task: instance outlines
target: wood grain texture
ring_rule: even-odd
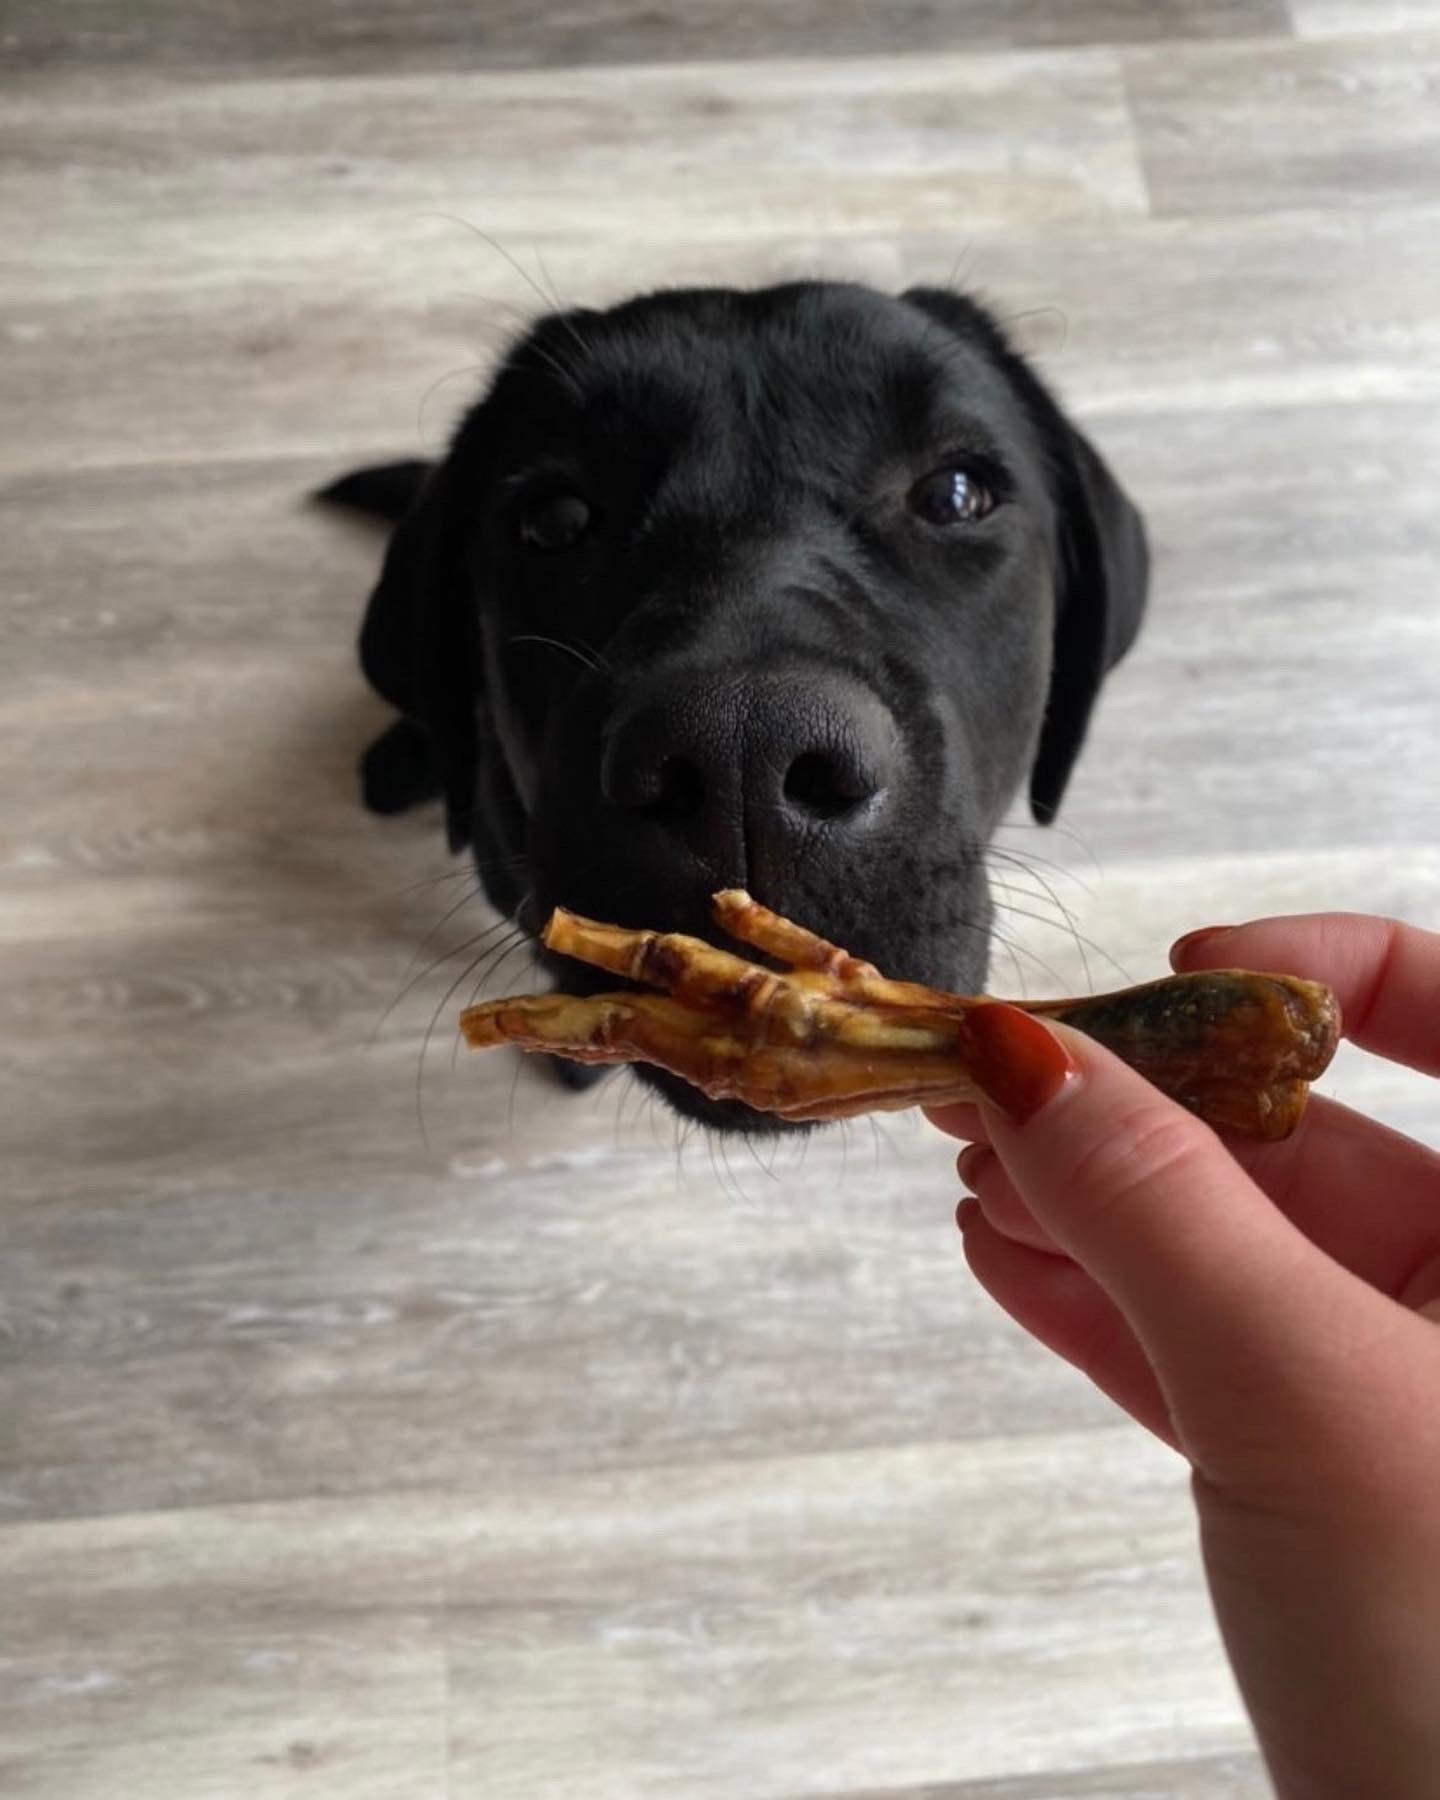
[[[1295,28],[1302,37],[1334,34],[1361,35],[1440,26],[1440,0],[1288,0]]]
[[[1137,51],[1127,60],[1127,78],[1154,210],[1161,215],[1269,211],[1290,208],[1358,210],[1399,201],[1431,202],[1440,188],[1440,31],[1337,40],[1195,48],[1172,55]]]
[[[734,238],[630,244],[622,263],[605,242],[547,242],[528,227],[505,243],[521,271],[459,218],[388,217],[334,233],[296,207],[265,220],[261,250],[226,280],[226,226],[175,273],[173,248],[142,255],[147,226],[127,215],[103,221],[83,258],[12,259],[0,300],[0,330],[14,347],[8,383],[24,429],[0,443],[0,468],[28,478],[5,505],[23,519],[38,471],[168,461],[224,468],[245,456],[273,466],[282,455],[308,459],[274,500],[295,520],[302,486],[366,456],[439,453],[457,412],[477,396],[501,348],[542,305],[530,281],[574,304],[604,304],[636,286],[701,282],[748,285],[821,273],[864,280],[889,290],[959,278],[983,296],[1083,415],[1431,399],[1440,393],[1440,278],[1430,246],[1440,225],[1440,206],[1379,208],[1350,218],[1303,214],[1188,220],[1073,220],[1037,235],[1016,222],[909,233],[767,236],[763,218],[734,222]],[[223,511],[224,473],[215,474],[210,512]],[[108,267],[103,295],[90,292],[97,267]],[[360,588],[370,565],[351,558]],[[157,360],[169,377],[157,391]],[[24,208],[43,209],[27,189]]]
[[[178,257],[198,270],[247,229],[263,243],[271,216],[300,214],[312,221],[312,255],[337,239],[371,235],[386,217],[483,212],[485,229],[502,238],[544,224],[543,236],[669,241],[679,215],[694,235],[730,237],[763,223],[766,233],[919,229],[944,220],[1047,219],[1143,210],[1144,198],[1117,58],[1106,53],[1061,51],[1031,55],[900,57],[535,73],[271,79],[212,86],[123,71],[97,87],[51,75],[24,84],[10,102],[0,152],[24,150],[12,203],[59,246],[43,260],[64,268],[88,253],[92,236],[136,215],[129,261],[172,270]]]
[[[1155,534],[1157,598],[1166,622],[1114,682],[1081,783],[1102,775],[1108,798],[1086,809],[1088,837],[1107,852],[1170,844],[1187,827],[1176,809],[1175,771],[1197,758],[1211,768],[1206,799],[1226,817],[1231,848],[1322,848],[1334,842],[1341,791],[1354,796],[1354,817],[1342,828],[1346,842],[1424,842],[1415,789],[1392,773],[1431,766],[1437,741],[1433,672],[1440,667],[1440,617],[1418,598],[1430,588],[1439,549],[1422,475],[1440,447],[1430,407],[1376,406],[1156,415],[1107,422],[1106,439],[1119,465],[1140,477]],[[1167,446],[1163,466],[1140,467],[1157,434]],[[1209,747],[1226,743],[1224,763],[1212,766]]]
[[[1234,1754],[1244,1742],[1229,1681],[1216,1657],[1177,1460],[1129,1431],[1115,1428],[850,1455],[759,1459],[516,1482],[495,1469],[463,1505],[425,1492],[8,1526],[0,1550],[8,1607],[0,1701],[6,1792],[100,1794],[106,1777],[143,1780],[146,1756],[176,1791],[284,1793],[301,1775],[321,1793],[434,1792],[441,1741],[449,1792],[503,1796],[546,1793],[782,1796],[834,1792],[834,1781],[897,1786],[1022,1769],[1035,1776],[1076,1753],[1101,1766],[1149,1761],[1182,1715],[1200,1752]],[[1148,1630],[1164,1633],[1168,1656],[1161,1671],[1137,1663],[1136,1590],[1146,1592]],[[1034,1536],[1022,1521],[1038,1490],[1063,1503],[1054,1528]],[[1041,1682],[1064,1702],[1035,1712],[1020,1697]],[[210,1630],[191,1652],[187,1617],[200,1611]],[[194,1709],[172,1717],[177,1687]]]
[[[569,1100],[518,1060],[450,1060],[458,1001],[529,977],[442,847],[434,810],[384,823],[355,808],[354,759],[385,713],[360,687],[351,646],[380,538],[306,506],[305,493],[349,463],[432,448],[539,295],[464,222],[496,235],[542,288],[594,303],[658,281],[754,282],[806,273],[977,286],[1083,415],[1147,508],[1157,551],[1156,603],[1140,647],[1110,685],[1059,831],[1009,822],[991,859],[1001,905],[994,986],[1039,995],[1158,974],[1169,938],[1207,920],[1336,904],[1440,920],[1433,772],[1440,749],[1434,400],[1440,387],[1432,50],[1421,6],[1297,0],[1298,46],[1269,0],[1186,7],[981,0],[962,9],[765,8],[489,7],[348,8],[80,4],[6,14],[1,176],[0,725],[9,754],[0,843],[0,1789],[28,1800],[688,1796],[749,1800],[1250,1800],[1266,1790],[1207,1615],[1181,1470],[995,1312],[966,1276],[953,1235],[953,1148],[914,1118],[818,1137],[769,1161],[687,1139],[623,1078]],[[1440,1144],[1433,1084],[1343,1051],[1323,1088]]]
[[[342,8],[297,9],[286,0],[251,0],[242,8],[214,0],[178,11],[165,0],[140,0],[120,13],[105,0],[73,0],[60,12],[35,0],[19,0],[9,11],[4,47],[22,66],[135,64],[225,73],[259,66],[339,71],[689,62],[710,59],[880,55],[1017,46],[1170,41],[1279,33],[1289,29],[1283,0],[1069,0],[1061,7],[1044,0],[971,0],[952,8],[909,0],[881,9],[845,0],[784,0],[784,4],[703,0],[641,5],[638,0],[545,1],[493,0],[482,9],[448,0],[418,8],[399,0],[368,0]]]
[[[793,1796],[845,1786],[926,1782],[939,1769],[979,1778],[1019,1767],[1036,1773],[1060,1762],[1066,1740],[1084,1739],[1090,1761],[1142,1760],[1168,1738],[1171,1709],[1183,1707],[1195,1742],[1217,1751],[1238,1748],[1232,1689],[1210,1659],[1210,1625],[1191,1585],[1197,1555],[1188,1523],[1173,1508],[1177,1470],[1167,1454],[1105,1429],[1027,1442],[912,1448],[881,1457],[649,1473],[574,1490],[572,1500],[483,1515],[447,1570],[451,1618],[452,1781],[458,1792],[588,1792],[603,1800],[634,1794]],[[1169,1646],[1166,1669],[1138,1679],[1125,1600],[1144,1585]],[[534,1682],[563,1669],[576,1705],[545,1717],[523,1703]],[[1016,1524],[1037,1482],[1064,1500],[1044,1541]],[[1088,1525],[1108,1504],[1124,1509],[1126,1549],[1112,1562]],[[1064,1698],[1051,1713],[1013,1711],[1009,1695],[1039,1679]],[[579,1545],[565,1514],[577,1502],[590,1522],[592,1545]],[[594,1766],[592,1733],[601,1718],[613,1747],[607,1766]],[[503,1619],[488,1604],[500,1569],[506,1597]],[[818,1746],[827,1745],[828,1782],[816,1781]]]
[[[1258,1756],[1240,1754],[1173,1761],[1134,1763],[1087,1770],[1051,1771],[1035,1777],[1023,1776],[973,1782],[963,1781],[847,1794],[844,1800],[1265,1800],[1273,1793]]]
[[[6,1627],[0,1647],[0,1788],[26,1800],[97,1800],[114,1793],[274,1797],[313,1793],[381,1800],[390,1795],[444,1793],[447,1668],[442,1621],[442,1583],[418,1507],[410,1510],[410,1531],[386,1530],[362,1509],[318,1507],[164,1515],[7,1530],[0,1537],[0,1577],[6,1593]]]

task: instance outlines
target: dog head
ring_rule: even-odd
[[[710,934],[708,895],[738,885],[899,977],[972,992],[985,983],[991,914],[983,851],[1022,784],[1037,820],[1054,818],[1104,676],[1133,641],[1144,603],[1148,562],[1141,520],[1097,455],[983,309],[947,291],[914,290],[896,299],[851,286],[805,283],[755,292],[683,290],[546,318],[514,348],[394,535],[364,629],[361,652],[372,680],[427,736],[440,772],[452,846],[470,845],[493,901],[533,931],[557,902],[614,922]],[[761,1126],[745,1108],[718,1107],[666,1077],[642,1070],[683,1110],[717,1124]],[[607,979],[568,963],[554,974],[571,991],[592,991]]]

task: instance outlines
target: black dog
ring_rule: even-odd
[[[610,921],[711,935],[708,895],[736,884],[897,975],[969,992],[985,983],[991,908],[982,853],[1024,779],[1036,819],[1053,819],[1104,676],[1133,642],[1144,606],[1148,562],[1142,521],[1099,458],[982,308],[947,291],[914,290],[897,299],[852,286],[803,283],[756,292],[683,290],[545,318],[510,354],[438,467],[410,463],[348,476],[323,497],[399,520],[361,634],[365,674],[402,716],[363,759],[364,799],[383,813],[441,794],[453,850],[470,845],[490,900],[533,933],[557,902]],[[744,1130],[774,1128],[745,1107],[712,1104],[672,1078],[642,1070],[683,1113]],[[555,965],[556,981],[576,993],[615,983],[575,964]]]

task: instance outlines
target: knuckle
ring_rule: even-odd
[[[1182,1178],[1193,1163],[1199,1149],[1198,1127],[1187,1115],[1168,1105],[1146,1102],[1129,1107],[1111,1122],[1109,1128],[1078,1155],[1069,1173],[1068,1182],[1072,1203],[1083,1205],[1092,1217],[1135,1205],[1155,1189]]]

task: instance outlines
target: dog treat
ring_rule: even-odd
[[[464,1038],[475,1049],[510,1044],[587,1063],[647,1062],[669,1071],[716,1100],[734,1100],[789,1121],[829,1121],[866,1112],[973,1101],[978,1093],[967,1071],[967,1023],[975,1008],[992,1003],[885,978],[875,968],[756,903],[741,890],[716,894],[714,916],[726,933],[784,966],[780,972],[692,937],[604,925],[557,908],[543,933],[547,947],[661,992],[624,991],[579,998],[560,993],[487,1002],[467,1009],[459,1019]],[[1327,987],[1295,978],[1230,970],[1173,976],[1105,996],[1017,1004],[1026,1011],[1077,1028],[1104,1044],[1167,1094],[1217,1128],[1262,1140],[1288,1136],[1303,1112],[1309,1084],[1327,1068],[1339,1038],[1339,1008]]]

